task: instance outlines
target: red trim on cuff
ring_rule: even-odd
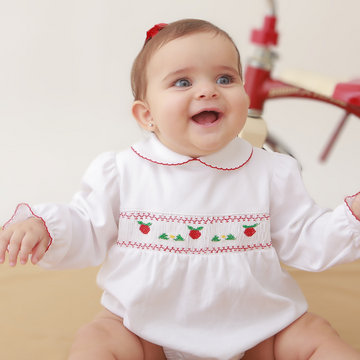
[[[358,221],[360,221],[360,220],[353,212],[347,200],[353,198],[355,198],[359,193],[360,195],[360,192],[359,192],[354,195],[346,197],[345,200],[344,199],[346,205],[351,213],[355,218]]]
[[[48,251],[48,250],[51,245],[53,241],[45,221],[42,217],[38,216],[34,213],[29,205],[25,203],[21,203],[19,204],[18,204],[13,215],[10,220],[5,223],[2,228],[4,230],[7,225],[14,219],[20,207],[20,206],[25,205],[34,217],[35,217],[41,220],[43,223],[49,236],[50,240],[45,252]]]

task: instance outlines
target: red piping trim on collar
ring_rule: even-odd
[[[3,230],[5,230],[5,227],[13,220],[17,213],[19,209],[19,207],[23,205],[26,206],[33,216],[41,220],[43,223],[45,227],[47,232],[50,239],[49,243],[45,251],[49,251],[48,250],[51,245],[53,241],[45,221],[42,217],[40,217],[35,214],[34,213],[29,205],[25,203],[22,203],[18,204],[13,215],[10,220],[6,222],[3,226]]]
[[[168,163],[161,163],[148,158],[144,156],[143,156],[139,153],[132,147],[130,148],[140,157],[144,159],[159,165],[174,166],[183,165],[192,161],[198,161],[204,165],[214,169],[220,170],[224,170],[229,171],[236,170],[240,168],[245,165],[249,161],[253,154],[253,149],[252,147],[251,153],[249,157],[244,163],[237,167],[233,168],[221,168],[210,165],[206,163],[198,158],[193,158],[181,163],[170,164]]]
[[[176,166],[185,164],[192,161],[196,160],[198,159],[193,158],[181,163],[170,164],[168,163],[163,163],[157,162],[151,159],[144,156],[139,153],[132,147],[130,148],[140,157],[144,159],[159,165]]]
[[[359,193],[360,195],[360,192],[356,193],[355,195],[349,196],[345,198],[345,203],[347,206],[352,215],[354,216],[356,220],[360,221],[360,219],[356,217],[356,216],[353,212],[347,200],[353,198],[355,198]]]

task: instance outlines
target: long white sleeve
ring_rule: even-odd
[[[316,205],[307,192],[302,181],[300,169],[298,163],[290,157],[276,154],[271,189],[270,213],[271,217],[271,239],[280,259],[285,264],[305,270],[314,271],[319,271],[335,265],[353,261],[360,258],[360,222],[350,210],[351,197],[333,211],[326,210]]]
[[[102,263],[108,250],[117,239],[119,211],[119,177],[114,153],[105,153],[97,158],[89,167],[83,178],[81,191],[77,192],[69,205],[61,204],[51,204],[39,205],[32,208],[25,204],[19,205],[13,217],[6,225],[34,216],[41,218],[44,222],[52,239],[49,247],[43,258],[38,264],[42,267],[48,269],[82,268],[88,266],[96,266]]]

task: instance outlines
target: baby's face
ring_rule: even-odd
[[[213,153],[224,147],[237,136],[244,126],[247,117],[248,101],[238,70],[238,60],[236,51],[232,43],[220,34],[216,36],[212,33],[197,33],[173,40],[162,47],[153,55],[147,67],[148,83],[145,102],[152,120],[155,125],[154,130],[159,139],[165,146],[178,153],[192,157],[199,157]]]

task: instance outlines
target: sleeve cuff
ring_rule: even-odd
[[[46,250],[47,252],[50,247],[53,241],[53,238],[50,233],[47,225],[44,219],[41,217],[35,214],[34,210],[27,204],[23,203],[22,203],[17,206],[13,215],[10,220],[3,225],[3,229],[4,229],[8,226],[19,222],[27,220],[29,218],[34,217],[40,219],[43,223],[50,239],[49,243]]]

